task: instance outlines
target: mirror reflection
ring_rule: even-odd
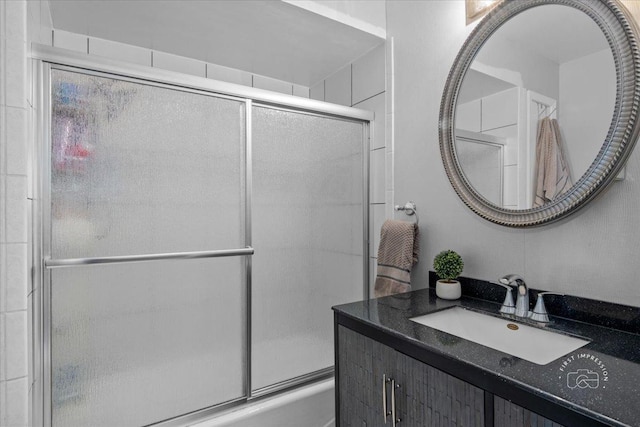
[[[595,22],[586,14],[571,7],[559,5],[543,5],[528,9],[512,18],[498,29],[481,48],[464,77],[457,100],[455,118],[455,148],[459,163],[467,180],[481,196],[496,206],[515,210],[528,209],[549,203],[571,188],[589,168],[603,145],[610,127],[616,99],[616,74],[612,53],[605,37]]]

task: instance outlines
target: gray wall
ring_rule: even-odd
[[[640,220],[636,217],[640,204],[640,151],[635,151],[627,165],[626,180],[616,183],[604,194],[580,212],[561,222],[529,230],[510,229],[489,223],[468,210],[450,187],[440,157],[438,139],[438,120],[440,100],[447,76],[456,54],[473,27],[465,25],[464,1],[418,1],[394,0],[387,3],[387,30],[394,43],[395,161],[394,167],[395,203],[416,200],[420,216],[422,256],[413,273],[412,282],[415,288],[427,286],[427,273],[437,252],[449,248],[459,251],[465,262],[464,275],[494,281],[503,274],[513,272],[523,275],[529,286],[631,305],[640,306],[639,262],[640,258]]]

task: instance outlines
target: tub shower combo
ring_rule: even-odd
[[[333,374],[332,305],[361,299],[368,288],[367,241],[369,112],[210,81],[92,60],[89,68],[86,58],[43,50],[37,62],[37,86],[42,96],[37,143],[34,152],[33,262],[37,305],[34,369],[39,373],[38,392],[44,426],[185,424],[268,395],[277,395],[297,385],[329,378]],[[319,426],[329,425],[333,408],[317,421]]]

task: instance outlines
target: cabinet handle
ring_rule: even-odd
[[[397,426],[396,425],[395,414],[395,380],[392,380],[391,387],[391,408],[392,406],[391,412],[393,427]]]
[[[396,388],[400,388],[400,385],[397,385],[393,379],[391,381],[391,402],[392,410],[391,408],[392,423],[393,427],[396,427],[396,423],[400,422],[401,421],[400,417],[396,418],[396,407],[395,390]]]
[[[386,384],[390,382],[391,380],[385,376],[387,374],[383,374],[382,389],[382,400],[383,410],[384,422],[386,425],[387,421],[387,416],[392,414],[393,413],[387,411],[387,401]]]

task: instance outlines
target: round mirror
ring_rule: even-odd
[[[502,2],[472,32],[455,61],[446,84],[440,114],[440,148],[447,174],[456,192],[471,209],[482,217],[498,224],[515,227],[534,226],[558,220],[581,208],[614,180],[630,153],[640,131],[637,108],[640,100],[640,55],[638,51],[636,26],[624,8],[613,0],[519,0]]]

